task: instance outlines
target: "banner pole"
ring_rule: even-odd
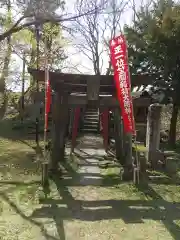
[[[132,136],[136,137],[135,123],[134,112],[132,100],[131,87],[131,82],[128,61],[128,54],[127,43],[125,37],[122,35],[119,36],[114,38],[110,41],[111,59],[112,64],[114,69],[114,78],[116,86],[118,100],[122,111],[122,115],[124,124],[124,128],[126,135],[126,158],[125,169],[123,170],[127,170],[127,176],[129,179],[131,172],[132,174],[132,167],[134,171],[132,149]]]
[[[133,163],[133,180],[134,184],[137,182],[139,184],[140,175],[139,177],[140,171],[140,165],[138,153],[137,140],[136,141],[137,135],[136,126],[135,122],[134,111],[133,104],[132,107],[132,115],[133,119],[134,127],[135,130],[133,135],[134,135],[134,141],[135,157]],[[132,91],[131,86],[131,80],[130,75],[129,64],[127,64],[128,69],[128,73],[130,81],[130,95]],[[126,47],[126,58],[128,62],[128,50]],[[132,140],[131,143],[131,150],[133,146],[132,145]],[[127,42],[125,37],[126,45],[127,47]],[[137,180],[136,182],[136,178],[137,176]],[[132,94],[131,97],[132,99]]]

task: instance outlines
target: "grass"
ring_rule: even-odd
[[[111,168],[103,169],[101,173],[105,176],[105,183],[108,179],[110,182],[112,187],[107,190],[106,194],[122,200],[119,201],[121,207],[120,211],[124,212],[125,217],[129,222],[134,221],[132,215],[134,214],[135,222],[134,222],[137,228],[137,232],[135,231],[131,231],[138,235],[137,239],[156,239],[179,239],[180,235],[180,214],[179,210],[180,202],[179,204],[180,194],[180,186],[176,184],[176,182],[165,174],[158,172],[150,172],[151,175],[162,176],[154,181],[143,181],[137,186],[131,183],[118,183],[111,177],[115,175],[119,176],[119,168],[115,167],[116,168]],[[135,235],[130,236],[121,234],[126,239],[136,239]],[[138,221],[144,224],[145,233],[138,224]],[[128,208],[133,207],[135,213],[131,212],[124,208]],[[162,225],[165,228],[162,231]]]
[[[133,144],[133,146],[137,151],[142,152],[147,152],[147,150],[146,146],[145,146],[142,144],[135,144],[137,145]]]
[[[180,239],[180,215],[179,211],[180,187],[168,178],[164,181],[160,179],[154,181],[144,182],[136,186],[132,183],[121,183],[119,166],[111,160],[105,167],[100,166],[104,162],[99,163],[100,174],[102,178],[101,184],[93,185],[81,185],[79,181],[82,175],[78,173],[78,168],[87,162],[75,155],[67,158],[63,166],[66,171],[65,177],[63,180],[57,177],[50,181],[50,193],[47,199],[40,199],[40,195],[41,191],[40,182],[41,173],[38,165],[35,161],[34,140],[29,139],[21,134],[18,139],[18,131],[13,131],[7,123],[6,128],[0,129],[0,155],[0,240],[14,240],[18,239],[29,240],[41,239],[56,240],[58,239],[63,240],[106,240],[110,239],[115,240],[123,239],[128,240],[158,239],[159,240]],[[96,149],[93,153],[93,158],[96,158]],[[92,178],[91,174],[87,173],[88,178]]]

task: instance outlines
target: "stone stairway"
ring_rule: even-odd
[[[91,107],[89,107],[85,110],[84,114],[81,130],[81,132],[86,133],[99,133],[99,110]]]

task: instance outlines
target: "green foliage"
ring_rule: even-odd
[[[175,89],[179,91],[180,87],[180,54],[180,4],[171,2],[165,0],[161,0],[154,3],[151,8],[146,6],[141,8],[137,14],[137,18],[132,26],[125,26],[124,30],[127,37],[129,48],[129,54],[130,68],[132,73],[138,73],[136,72],[147,73],[156,73],[158,77],[155,84],[162,89],[168,94],[171,94],[175,102],[177,102],[177,94],[173,90]]]
[[[18,43],[16,44],[21,44],[27,47],[29,45],[31,46],[29,47],[35,49],[36,47],[36,40],[34,35],[33,32],[28,29],[24,29],[20,31],[21,32],[15,33],[14,36],[13,34],[14,44]]]
[[[17,104],[19,99],[21,95],[21,93],[9,92],[8,93],[8,105],[10,106],[14,106],[14,104]]]
[[[60,32],[60,28],[58,23],[53,23],[55,24],[49,23],[45,23],[43,26],[43,33],[45,37],[49,37],[52,36],[56,37],[58,36]]]
[[[47,44],[47,46],[49,54],[48,60],[52,70],[57,70],[55,69],[61,68],[62,61],[65,59],[66,59],[66,57],[64,53],[63,46],[65,45],[65,41],[63,37],[62,32],[61,26],[57,23],[47,23],[43,25],[42,34],[42,40],[44,45]]]
[[[50,54],[48,59],[52,70],[61,68],[61,64],[65,57],[63,48],[64,44],[62,29],[59,23],[47,23],[42,25],[40,31],[39,52],[40,50],[39,59],[37,57],[37,48],[36,29],[34,25],[27,28],[23,28],[15,33],[10,33],[6,39],[8,41],[1,42],[3,51],[1,51],[0,56],[1,79],[0,80],[0,91],[3,95],[6,100],[6,79],[14,85],[20,86],[22,79],[21,72],[20,74],[21,69],[15,67],[11,77],[11,67],[12,59],[11,57],[12,53],[17,55],[22,61],[25,55],[25,60],[26,70],[28,66],[29,67],[36,68],[37,64],[37,59],[39,62],[39,67],[44,69],[45,61],[45,38],[47,41]],[[16,1],[8,0],[3,0],[3,4],[0,3],[0,28],[1,32],[6,32],[11,29],[18,19],[22,16],[24,12],[27,7],[25,2],[20,0]],[[29,79],[25,77],[25,86],[28,80],[30,86],[25,93],[25,100],[27,99],[31,102],[31,92],[33,92],[35,85],[35,79],[29,76]],[[8,104],[16,106],[21,99],[21,95],[12,96],[8,93],[9,100]],[[0,104],[0,115],[4,115],[5,104],[5,100]],[[59,7],[63,10],[64,5],[64,1],[55,2],[54,0],[54,4],[59,4]],[[28,19],[24,19],[22,22],[17,25],[18,28],[21,24],[26,23]],[[18,16],[15,17],[17,9],[18,5]],[[33,21],[35,20],[29,19],[28,21]],[[18,66],[20,62],[18,59]],[[48,4],[48,1],[45,2]],[[3,111],[1,111],[2,107]]]

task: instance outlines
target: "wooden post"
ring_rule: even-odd
[[[69,136],[69,132],[70,118],[70,110],[68,107],[68,114],[67,119],[66,130],[66,134],[65,135],[67,139]]]
[[[50,167],[52,171],[56,171],[58,168],[58,162],[64,160],[65,148],[65,143],[66,129],[68,121],[68,103],[67,98],[68,94],[65,94],[61,95],[58,93],[56,93],[53,104],[52,114],[53,116],[53,128],[52,147],[52,152],[51,165]]]
[[[161,115],[162,105],[158,104],[151,104],[149,108],[147,120],[147,127],[146,138],[147,156],[147,160],[150,164],[151,163],[152,168],[155,169],[157,166],[157,161],[156,154],[159,148],[160,140],[160,131],[161,119]]]
[[[103,109],[101,113],[101,118],[102,130],[103,140],[104,146],[106,153],[108,152],[109,142],[108,143],[109,135],[109,109]]]
[[[73,127],[72,131],[72,135],[71,148],[71,153],[75,152],[74,151],[75,146],[76,144],[76,140],[78,132],[79,123],[80,119],[81,109],[80,107],[76,107],[74,115]]]
[[[74,108],[70,108],[72,109],[69,109],[69,113],[70,111],[69,116],[69,120],[68,133],[70,140],[72,135],[72,130],[74,118]]]
[[[126,133],[124,137],[124,143],[125,155],[125,159],[124,170],[123,179],[126,180],[132,180],[133,174],[133,167],[132,162],[133,164],[132,149],[132,134],[130,133]]]
[[[119,108],[115,108],[114,111],[114,131],[115,141],[116,157],[120,162],[123,166],[125,162],[123,144],[124,138],[123,129],[123,125],[121,117],[121,113]]]

